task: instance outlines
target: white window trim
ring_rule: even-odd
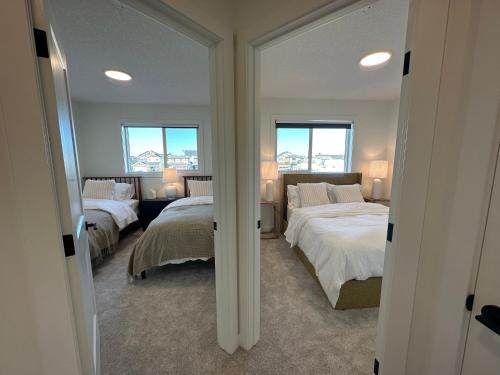
[[[348,132],[345,146],[347,157],[344,158],[344,172],[336,172],[326,171],[324,172],[312,171],[312,129],[310,129],[309,134],[308,159],[308,170],[286,171],[282,171],[285,173],[296,173],[319,174],[342,173],[350,173],[352,169],[353,139],[354,134],[355,122],[354,116],[345,116],[319,115],[317,119],[312,119],[313,115],[296,115],[292,116],[282,115],[273,115],[271,118],[271,127],[270,127],[272,135],[271,139],[274,146],[274,160],[277,160],[277,133],[276,122],[281,122],[307,124],[313,124],[321,122],[326,123],[351,123],[351,128]]]
[[[121,122],[122,151],[123,153],[123,167],[125,175],[129,176],[152,177],[162,177],[162,172],[128,172],[128,162],[129,146],[128,135],[124,128],[128,127],[162,128],[197,128],[197,141],[198,163],[198,170],[177,170],[179,176],[188,175],[203,175],[205,170],[205,157],[204,153],[205,149],[204,140],[204,128],[202,120],[170,120],[168,121],[157,122],[151,123],[147,122],[125,121]],[[166,140],[163,129],[162,134],[164,152],[166,149]]]

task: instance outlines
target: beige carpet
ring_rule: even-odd
[[[262,241],[262,287],[261,340],[251,351],[239,350],[230,357],[216,345],[215,288],[213,265],[202,262],[160,267],[149,273],[147,279],[130,282],[126,274],[126,267],[131,247],[141,232],[136,232],[123,239],[120,250],[94,271],[95,286],[101,337],[101,366],[103,375],[150,374],[344,374],[372,374],[378,308],[337,312],[332,309],[323,293],[283,239]]]

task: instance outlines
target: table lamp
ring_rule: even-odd
[[[383,185],[381,179],[387,178],[388,170],[388,160],[375,160],[370,162],[369,171],[369,177],[374,178],[372,186],[372,199],[381,199],[383,195]]]
[[[273,192],[274,180],[278,180],[278,165],[276,161],[263,161],[261,164],[261,178],[266,181],[266,190],[265,201],[274,201],[274,196]]]
[[[166,197],[168,198],[172,198],[176,197],[177,193],[177,188],[172,184],[178,182],[177,171],[175,168],[164,168],[163,173],[162,181],[167,183],[168,184],[166,188]]]

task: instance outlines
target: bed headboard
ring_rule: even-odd
[[[190,196],[189,187],[187,181],[190,180],[204,181],[208,181],[212,180],[212,176],[206,176],[195,175],[191,176],[183,176],[184,182],[184,197],[188,197]]]
[[[83,177],[82,179],[84,184],[87,179],[96,180],[115,180],[115,182],[132,184],[134,187],[134,194],[133,199],[136,199],[140,201],[142,200],[141,185],[141,181],[142,177],[136,177],[128,176],[124,177]]]
[[[358,172],[359,173],[337,173],[323,174],[325,173],[317,174],[299,174],[295,173],[283,174],[281,175],[282,183],[282,204],[283,220],[287,221],[287,204],[288,202],[286,185],[297,185],[297,183],[312,183],[325,182],[337,185],[342,185],[361,184],[362,180],[362,173]],[[283,229],[286,226],[282,226]]]

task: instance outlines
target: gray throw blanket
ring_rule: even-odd
[[[94,266],[102,262],[105,257],[113,253],[115,250],[119,240],[119,229],[110,214],[104,211],[98,210],[85,210],[85,220],[89,223],[96,223],[97,231],[93,228],[89,228],[88,235],[90,252],[92,264]]]
[[[156,219],[151,222],[146,230],[135,245],[130,257],[128,268],[129,276],[137,275],[150,268],[174,260],[186,260],[200,258],[210,258],[214,256],[213,209],[212,204],[204,204],[200,205],[187,205],[169,208],[161,213]]]

